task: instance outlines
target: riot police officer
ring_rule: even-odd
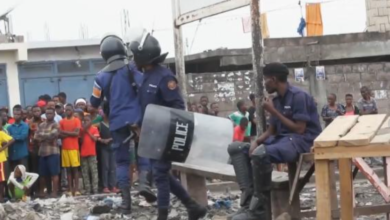
[[[127,214],[131,213],[130,180],[129,172],[131,149],[134,149],[130,145],[134,144],[134,139],[128,137],[136,135],[135,131],[141,118],[141,108],[139,104],[138,94],[138,87],[142,80],[142,73],[139,72],[133,62],[129,63],[127,57],[127,50],[121,38],[111,35],[106,37],[101,41],[100,48],[101,55],[107,64],[96,76],[92,95],[90,100],[92,105],[96,108],[100,106],[103,100],[109,103],[108,112],[110,123],[110,129],[113,139],[112,147],[115,152],[116,160],[116,173],[118,185],[122,195],[122,204],[120,208],[123,213]],[[148,202],[154,202],[157,198],[150,188],[147,176],[151,167],[148,159],[144,158],[138,158],[139,184],[139,190],[141,195],[145,197]]]
[[[158,40],[148,33],[144,33],[143,37],[136,41],[131,42],[130,49],[133,54],[135,62],[138,68],[144,72],[144,79],[139,92],[142,113],[143,115],[148,104],[153,104],[180,109],[185,109],[184,101],[180,94],[180,90],[177,84],[177,79],[170,70],[160,65],[165,59],[168,53],[161,54],[161,50]],[[158,220],[167,220],[170,200],[170,192],[180,199],[187,209],[189,220],[196,220],[206,215],[207,209],[194,201],[180,183],[170,174],[171,162],[163,159],[159,160],[151,160],[153,171],[153,175],[158,192],[158,196],[157,200],[158,206]]]

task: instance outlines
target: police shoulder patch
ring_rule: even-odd
[[[177,85],[177,82],[175,80],[171,80],[169,81],[168,82],[168,87],[171,91],[172,90],[176,89]]]

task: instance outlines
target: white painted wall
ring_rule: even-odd
[[[9,106],[10,110],[14,105],[21,103],[19,86],[18,67],[18,62],[22,62],[27,60],[27,49],[26,44],[22,43],[13,43],[11,44],[0,44],[0,62],[6,65],[6,70],[7,82],[8,92]]]

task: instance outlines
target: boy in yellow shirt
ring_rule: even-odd
[[[4,190],[6,182],[6,174],[5,167],[7,160],[6,153],[5,151],[14,141],[11,136],[9,136],[3,129],[1,116],[0,118],[0,203],[4,202],[3,196],[4,194]]]

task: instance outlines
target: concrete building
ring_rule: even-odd
[[[70,102],[79,97],[90,97],[94,76],[104,65],[99,53],[99,41],[89,40],[87,41],[49,42],[35,43],[6,43],[0,44],[0,106],[7,106],[11,107],[16,104],[33,105],[39,96],[45,94],[54,95],[61,91],[66,92]]]

